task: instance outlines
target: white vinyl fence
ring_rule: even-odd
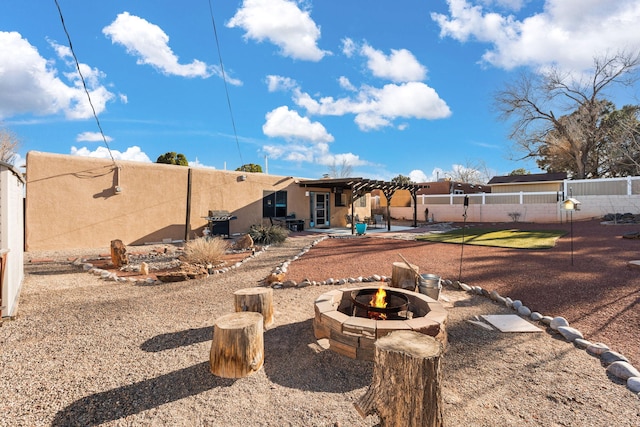
[[[1,317],[13,317],[17,309],[19,295],[24,277],[23,256],[24,252],[24,198],[25,182],[21,174],[13,166],[0,161],[0,295]]]
[[[463,221],[464,201],[468,196],[467,220],[471,221],[484,222],[507,222],[511,221],[532,222],[564,222],[567,218],[567,212],[561,209],[561,202],[570,197],[580,201],[579,210],[572,212],[573,220],[598,218],[610,213],[640,213],[640,177],[625,177],[587,180],[565,180],[563,184],[564,191],[554,192],[483,193],[467,194],[421,195],[417,197],[417,221]],[[391,217],[401,219],[413,219],[413,206],[409,207],[391,207]]]

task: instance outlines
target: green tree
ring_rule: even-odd
[[[393,178],[392,178],[391,182],[401,185],[407,185],[412,183],[412,181],[409,177],[401,174],[397,176]]]
[[[604,94],[615,86],[631,87],[637,79],[636,72],[640,63],[640,53],[631,54],[624,53],[594,58],[594,65],[589,75],[578,73],[582,78],[553,66],[538,74],[522,74],[518,81],[509,84],[495,95],[495,104],[504,120],[511,121],[512,127],[509,136],[514,142],[517,150],[524,153],[524,157],[543,161],[541,166],[549,171],[564,168],[577,179],[600,177],[598,166],[602,142],[607,138],[606,129],[600,126],[610,110],[610,103]]]
[[[184,166],[188,166],[188,162],[186,158],[183,154],[174,152],[168,152],[158,157],[156,163],[170,164]]]
[[[251,172],[258,173],[262,173],[263,171],[261,165],[250,163],[249,164],[245,164],[237,168],[236,171]]]
[[[529,175],[530,173],[531,172],[523,168],[519,168],[512,171],[508,174],[509,176],[522,175]]]

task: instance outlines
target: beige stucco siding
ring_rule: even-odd
[[[70,248],[108,247],[111,240],[120,239],[127,245],[160,242],[164,239],[183,240],[188,230],[189,239],[201,235],[208,222],[205,218],[210,210],[226,210],[238,218],[230,221],[230,234],[245,233],[252,224],[269,221],[263,218],[263,198],[266,192],[287,191],[287,214],[293,213],[309,227],[310,219],[310,199],[306,192],[328,192],[327,189],[301,188],[296,178],[271,175],[128,161],[117,161],[115,165],[112,160],[37,152],[28,152],[27,161],[26,243],[27,250],[42,250]],[[343,226],[347,208],[335,207],[333,197],[330,197],[331,226]],[[355,208],[361,218],[370,214],[370,202],[367,194],[367,207]],[[186,223],[188,206],[190,213],[188,227]],[[186,200],[191,190],[190,205]],[[122,190],[117,194],[116,186]]]

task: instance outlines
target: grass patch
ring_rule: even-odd
[[[566,234],[566,231],[558,230],[542,230],[532,231],[513,229],[500,230],[480,228],[467,228],[464,232],[464,243],[471,245],[487,246],[520,249],[548,249],[554,247],[557,239]],[[435,233],[416,237],[417,240],[424,241],[462,244],[463,229],[458,229],[443,233]]]

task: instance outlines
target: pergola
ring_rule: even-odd
[[[368,179],[357,177],[355,178],[331,178],[316,180],[301,180],[298,184],[302,187],[327,188],[333,193],[347,189],[352,191],[351,206],[351,215],[354,216],[354,202],[374,190],[380,190],[385,197],[387,202],[387,213],[386,217],[387,225],[387,230],[391,231],[390,210],[391,199],[397,190],[409,190],[413,201],[413,226],[417,228],[417,193],[420,188],[428,188],[428,185],[412,184],[414,183],[403,184],[392,182]],[[352,233],[354,233],[354,225],[352,220]]]

